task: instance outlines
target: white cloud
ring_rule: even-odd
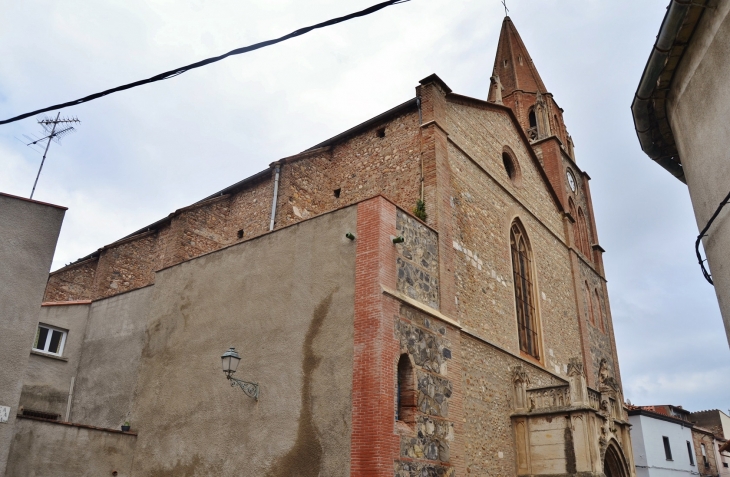
[[[53,267],[63,265],[264,168],[272,161],[298,152],[413,97],[418,80],[436,71],[457,93],[486,98],[503,11],[499,1],[414,0],[363,18],[181,75],[174,79],[124,92],[64,111],[83,120],[75,135],[52,147],[38,187],[37,199],[69,206]],[[664,14],[667,0],[633,1],[540,0],[510,3],[511,14],[546,84],[565,111],[566,123],[576,143],[577,160],[589,173],[601,244],[608,250],[605,259],[623,378],[632,399],[670,402],[690,408],[724,405],[716,401],[730,393],[725,364],[730,356],[713,291],[702,279],[692,251],[696,228],[686,188],[640,152],[628,109]],[[0,20],[0,114],[3,118],[145,77],[371,5],[371,0],[250,0],[245,2],[192,0],[111,0],[102,2],[40,0],[5,4]],[[28,196],[41,157],[13,138],[39,131],[32,119],[0,128],[0,191]]]

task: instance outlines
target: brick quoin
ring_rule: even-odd
[[[394,335],[394,320],[398,313],[398,305],[395,300],[385,299],[381,289],[381,284],[392,289],[396,288],[396,249],[390,238],[396,234],[396,206],[381,197],[376,197],[358,204],[355,288],[353,387],[352,429],[351,450],[351,476],[392,476],[394,463],[399,455],[399,438],[395,433],[395,398],[396,382],[395,365],[399,356],[399,344]]]

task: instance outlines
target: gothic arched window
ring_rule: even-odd
[[[539,360],[538,332],[535,299],[535,286],[534,282],[531,255],[526,235],[519,221],[514,221],[511,227],[510,236],[514,287],[520,350]]]
[[[581,208],[579,206],[578,211],[578,225],[580,236],[581,241],[579,245],[580,249],[586,257],[590,257],[590,251],[588,233],[585,216]]]
[[[592,298],[592,294],[589,286],[587,280],[585,283],[585,294],[588,320],[594,325],[596,324],[595,319],[594,308]]]
[[[595,312],[598,323],[601,331],[605,332],[605,322],[604,317],[602,311],[601,303],[599,294],[597,288],[594,293],[595,299]]]

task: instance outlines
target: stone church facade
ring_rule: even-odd
[[[202,200],[51,274],[39,322],[66,331],[65,361],[33,353],[26,373],[17,428],[6,475],[33,475],[35,462],[62,460],[82,476],[78,453],[106,441],[106,447],[83,459],[99,475],[136,475],[396,476],[579,475],[633,476],[634,468],[600,245],[597,238],[587,173],[579,167],[560,109],[544,85],[509,16],[503,22],[488,101],[457,95],[435,74],[420,81],[415,98],[298,155],[275,161],[270,168]],[[237,374],[260,383],[258,402],[227,386],[220,374],[219,354],[236,345],[244,358]],[[131,433],[112,430],[130,420]]]

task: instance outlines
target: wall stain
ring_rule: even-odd
[[[572,430],[572,424],[570,416],[566,416],[566,427],[564,431],[564,448],[566,463],[566,472],[569,474],[575,474],[577,471],[577,467],[574,443],[574,438]]]
[[[317,356],[313,346],[314,340],[320,331],[331,305],[333,295],[338,289],[333,290],[315,309],[312,320],[304,340],[303,351],[304,356],[302,368],[303,376],[301,411],[296,440],[292,448],[271,467],[267,473],[266,477],[318,477],[322,466],[322,459],[323,449],[314,423],[312,407],[312,386],[313,374],[321,361],[321,357]]]

